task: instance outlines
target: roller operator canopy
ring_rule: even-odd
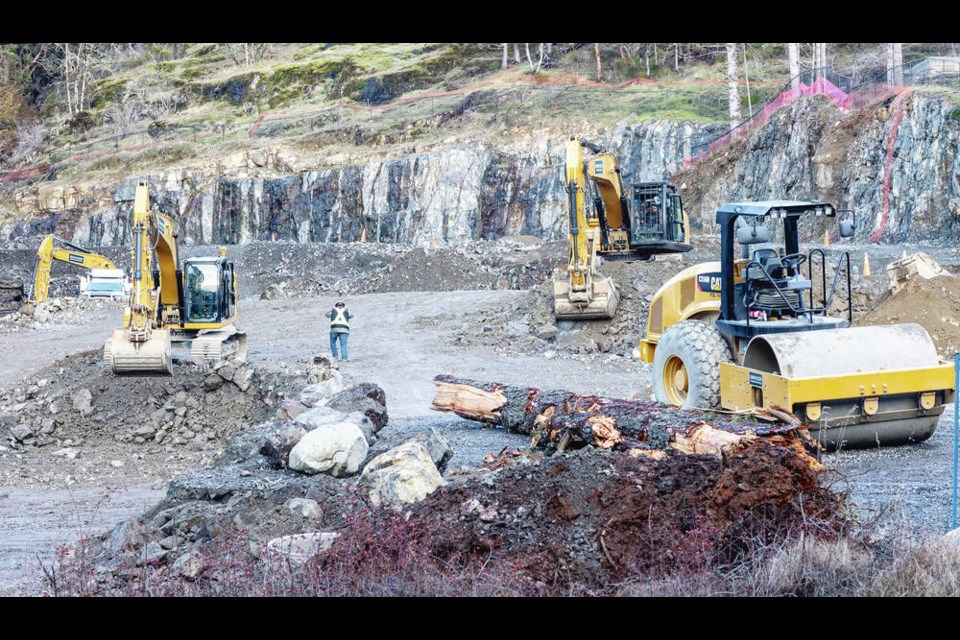
[[[736,203],[724,203],[718,209],[716,215],[716,223],[722,223],[739,216],[764,217],[768,216],[775,218],[798,217],[804,215],[835,217],[836,211],[830,203],[814,201],[771,200],[767,201]]]

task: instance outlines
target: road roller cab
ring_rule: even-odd
[[[852,323],[850,257],[846,251],[838,254],[828,283],[827,254],[816,248],[802,254],[799,244],[799,225],[804,218],[837,219],[838,212],[828,203],[816,201],[771,201],[722,204],[715,217],[721,232],[721,261],[695,265],[676,275],[655,294],[651,304],[646,335],[640,345],[640,357],[652,363],[656,399],[687,408],[720,408],[740,412],[771,409],[795,413],[828,449],[920,442],[932,435],[944,405],[953,398],[953,367],[940,361],[926,330],[915,324],[849,328]],[[847,310],[841,317],[828,315],[838,290],[846,292]],[[856,226],[850,211],[850,217],[838,221],[840,237],[852,237]],[[770,243],[772,221],[781,225],[782,244]]]

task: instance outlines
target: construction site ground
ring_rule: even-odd
[[[341,366],[346,383],[373,382],[385,389],[390,420],[376,448],[394,446],[434,425],[442,430],[455,452],[448,469],[477,468],[486,454],[525,446],[528,439],[430,410],[435,374],[448,373],[510,384],[563,389],[615,397],[651,397],[650,367],[632,357],[631,350],[645,323],[647,302],[659,285],[684,266],[712,258],[717,242],[707,237],[693,254],[649,263],[603,265],[626,295],[613,322],[554,323],[549,290],[550,269],[564,264],[564,243],[479,243],[468,248],[431,252],[356,245],[349,249],[351,260],[344,262],[343,248],[310,247],[277,253],[276,263],[247,270],[240,325],[249,335],[249,360],[264,371],[293,371],[329,350],[324,313],[343,295],[353,314],[349,361]],[[15,449],[0,441],[0,594],[12,594],[37,576],[40,559],[50,557],[56,545],[108,528],[114,523],[137,514],[160,499],[172,475],[208,464],[229,430],[212,429],[206,442],[184,446],[115,441],[106,434],[81,438],[72,455],[57,455],[65,443]],[[835,486],[846,489],[861,518],[886,515],[886,521],[934,533],[946,528],[950,503],[952,432],[952,408],[947,409],[933,438],[919,445],[823,455]],[[15,396],[18,388],[41,377],[46,385],[65,384],[74,374],[67,356],[90,351],[75,361],[95,377],[96,353],[123,316],[120,304],[64,304],[41,322],[25,316],[0,322],[0,395]],[[875,276],[860,279],[862,314],[884,301],[883,265],[901,254],[899,246],[882,252],[870,247]],[[117,395],[116,385],[163,385],[163,378],[113,378],[97,377]],[[948,270],[958,261],[952,250],[930,251]],[[311,261],[332,277],[303,278]],[[240,269],[266,254],[245,249]],[[941,321],[956,332],[960,317]],[[129,412],[119,417],[134,423],[143,417]],[[862,265],[862,248],[855,248],[855,262]],[[223,410],[235,422],[239,413]],[[898,321],[911,321],[899,312]]]

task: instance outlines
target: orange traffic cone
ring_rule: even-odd
[[[363,242],[367,242],[365,228],[362,228],[362,231],[360,241]]]
[[[824,246],[829,248],[830,244],[830,240],[829,231],[825,231],[824,242]]]
[[[864,258],[864,264],[862,274],[864,276],[871,276],[871,272],[868,255],[865,251]]]

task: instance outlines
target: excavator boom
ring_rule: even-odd
[[[89,269],[105,269],[116,270],[114,263],[106,257],[52,235],[47,235],[42,241],[38,249],[34,275],[34,282],[30,302],[34,304],[47,301],[49,293],[49,286],[53,261],[58,261]],[[55,242],[62,246],[55,247]]]
[[[566,179],[568,199],[569,235],[571,247],[566,279],[554,280],[554,315],[559,320],[611,319],[615,313],[619,300],[619,295],[611,278],[601,278],[596,269],[597,246],[599,242],[599,221],[595,218],[587,218],[584,202],[586,186],[582,145],[575,139],[566,144]]]

